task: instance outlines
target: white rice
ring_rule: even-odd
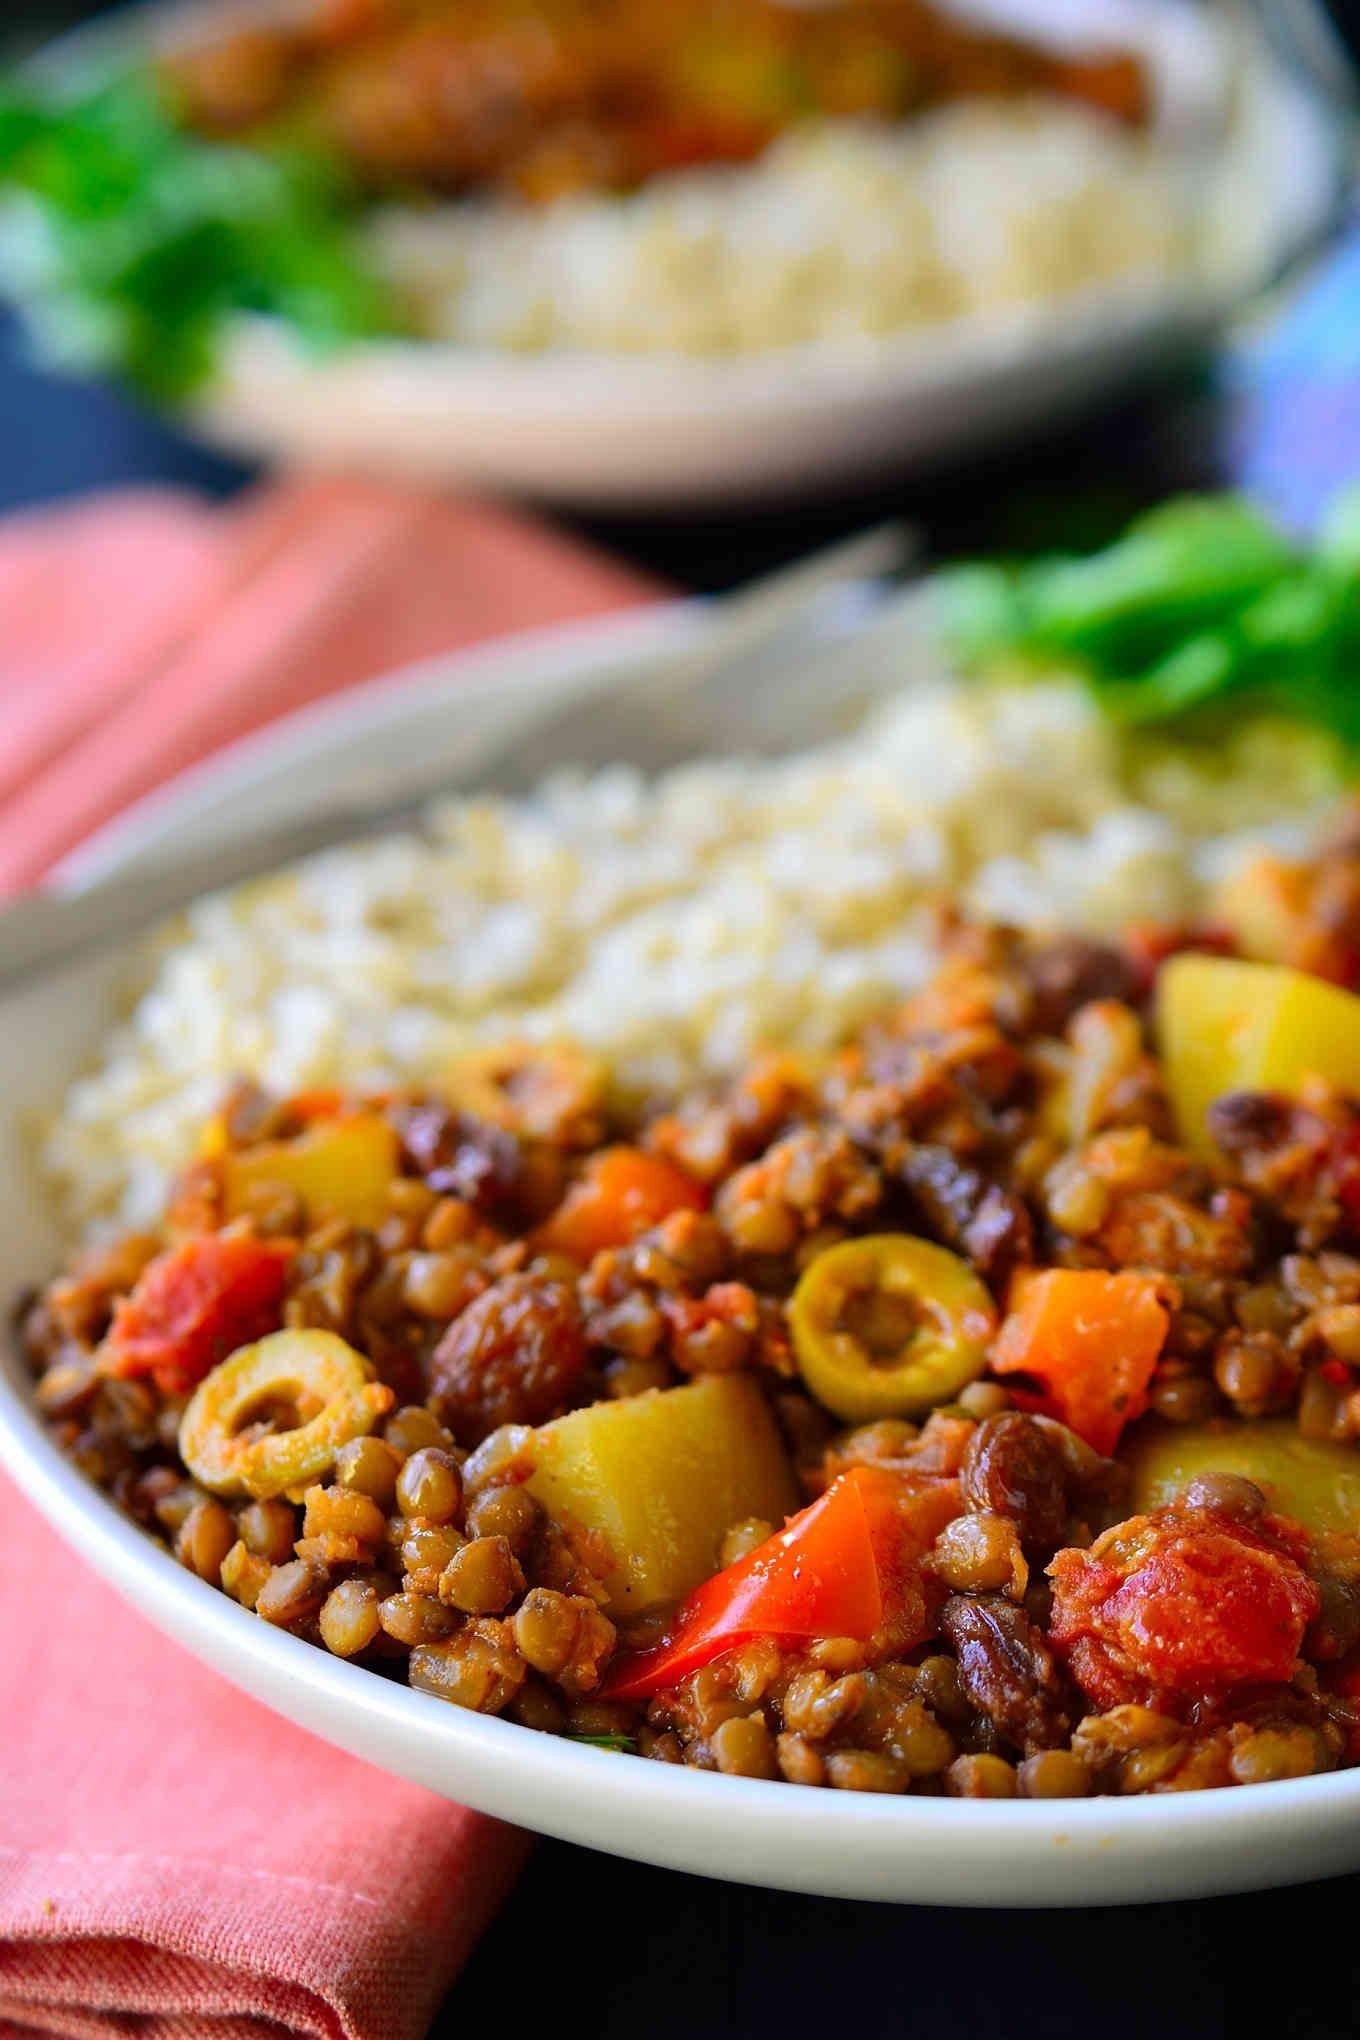
[[[462,1052],[490,1041],[575,1039],[607,1057],[624,1089],[651,1093],[730,1069],[768,1040],[830,1045],[872,1010],[921,982],[932,966],[928,900],[946,888],[980,911],[1027,924],[1115,930],[1133,916],[1179,917],[1202,910],[1212,882],[1261,840],[1300,841],[1326,775],[1313,751],[1259,728],[1211,755],[1136,756],[1071,683],[965,689],[937,679],[898,695],[852,738],[786,759],[696,764],[649,782],[628,768],[550,781],[532,801],[454,800],[436,811],[429,832],[328,852],[276,878],[200,902],[149,954],[138,1000],[44,1134],[42,1160],[70,1223],[147,1222],[229,1081],[243,1075],[275,1088],[438,1080]]]
[[[430,335],[493,348],[730,354],[816,341],[882,336],[1133,289],[1144,302],[1183,287],[1205,258],[1201,154],[1182,138],[1134,133],[1083,107],[1047,99],[1028,102],[963,102],[896,127],[844,122],[793,129],[750,167],[714,168],[658,176],[633,196],[568,199],[543,209],[492,201],[388,210],[372,229],[376,257]]]

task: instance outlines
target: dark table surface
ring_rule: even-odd
[[[772,2040],[787,2033],[909,2030],[933,2040],[1096,2034],[1103,2040],[1215,2040],[1258,2023],[1313,2040],[1356,2034],[1360,2021],[1349,1955],[1351,1907],[1360,1908],[1360,1878],[1238,1899],[1082,1913],[939,1912],[770,1894],[644,1868],[546,1842],[454,1990],[436,2031],[441,2040],[501,2030],[550,2034],[577,2020],[601,2040]],[[1360,474],[1360,230],[1355,232],[1264,322],[1218,359],[1058,440],[922,485],[817,506],[786,505],[751,519],[582,520],[589,536],[685,585],[719,588],[874,517],[901,510],[920,519],[935,551],[1064,533],[1075,489],[1086,521],[1179,486],[1233,480],[1255,489],[1292,523],[1306,524],[1334,483]],[[174,480],[226,494],[246,480],[246,470],[203,454],[152,417],[109,393],[53,381],[32,368],[13,329],[0,324],[0,509],[135,479]],[[62,0],[0,0],[0,30],[62,13]]]

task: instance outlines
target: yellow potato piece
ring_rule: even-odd
[[[223,1166],[227,1216],[234,1217],[250,1209],[252,1194],[265,1185],[285,1185],[300,1197],[311,1220],[340,1218],[360,1226],[375,1227],[385,1215],[389,1189],[398,1172],[399,1146],[396,1132],[377,1114],[356,1114],[318,1123],[294,1139],[264,1143],[227,1156]]]
[[[617,1560],[605,1579],[611,1612],[631,1616],[657,1605],[677,1601],[718,1569],[721,1538],[733,1523],[753,1516],[779,1526],[801,1501],[782,1441],[762,1394],[748,1375],[707,1376],[683,1387],[602,1403],[569,1414],[538,1431],[535,1469],[528,1490],[556,1520],[569,1519],[602,1537]]]
[[[1209,1107],[1221,1096],[1237,1090],[1277,1090],[1297,1095],[1306,1079],[1314,1078],[1360,1096],[1360,998],[1318,978],[1281,966],[1189,954],[1172,958],[1160,971],[1156,1021],[1170,1095],[1183,1139],[1202,1150],[1210,1146],[1206,1126]]]
[[[1271,1507],[1319,1531],[1360,1531],[1360,1451],[1348,1444],[1306,1438],[1288,1418],[1204,1426],[1145,1425],[1120,1457],[1127,1461],[1132,1473],[1132,1510],[1141,1511],[1168,1504],[1199,1474],[1222,1472],[1244,1476],[1262,1488]]]
[[[217,1111],[200,1128],[195,1150],[196,1158],[201,1161],[215,1161],[227,1154],[230,1146],[225,1113]]]

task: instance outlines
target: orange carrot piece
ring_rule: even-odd
[[[1147,1410],[1149,1386],[1170,1322],[1155,1277],[1132,1272],[1108,1273],[1096,1270],[1052,1270],[1027,1276],[1019,1290],[1016,1306],[1004,1321],[990,1360],[995,1374],[1021,1373],[1034,1377],[1044,1392],[1044,1407],[1103,1455],[1113,1453],[1124,1426]]]
[[[625,1245],[678,1210],[702,1211],[707,1201],[702,1187],[674,1164],[630,1146],[615,1146],[595,1154],[538,1235],[543,1248],[568,1254],[586,1263],[602,1250]]]
[[[341,1089],[327,1087],[301,1091],[290,1096],[287,1101],[288,1108],[296,1117],[309,1124],[315,1120],[337,1117],[346,1109],[346,1095]]]

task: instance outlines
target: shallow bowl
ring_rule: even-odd
[[[1360,1867],[1360,1770],[1269,1785],[1143,1799],[997,1803],[858,1795],[722,1777],[589,1749],[452,1707],[340,1660],[261,1622],[191,1575],[120,1515],[50,1444],[32,1408],[24,1364],[11,1346],[0,1352],[0,1459],[71,1546],[162,1630],[230,1681],[305,1728],[393,1773],[528,1828],[666,1867],[828,1896],[957,1905],[1084,1906],[1210,1895],[1300,1881]],[[145,803],[67,866],[69,885],[173,857],[188,845],[269,825],[283,805],[324,801],[383,772],[427,775],[432,755],[448,756],[451,782],[487,780],[498,726],[530,700],[557,718],[565,698],[590,690],[593,704],[559,763],[598,763],[623,753],[655,766],[697,751],[761,746],[778,707],[780,745],[806,741],[842,721],[848,704],[899,684],[916,662],[909,637],[917,611],[912,597],[881,619],[854,600],[833,604],[800,668],[784,654],[740,691],[684,692],[657,718],[656,687],[684,671],[706,626],[702,605],[675,604],[564,632],[540,632],[447,660],[292,718]],[[0,1002],[0,1059],[6,1072],[0,1134],[0,1296],[8,1298],[51,1268],[60,1244],[35,1180],[28,1140],[29,1114],[51,1103],[109,1021],[125,961],[118,954],[93,959]],[[825,659],[826,636],[839,638],[836,658]]]
[[[1320,240],[1339,217],[1351,141],[1344,86],[1325,67],[1313,75],[1269,41],[1240,6],[1231,117],[1204,161],[1216,250],[1211,273],[1191,285],[1115,287],[891,336],[817,343],[726,358],[551,352],[521,354],[435,342],[378,341],[319,360],[266,320],[240,322],[213,385],[182,417],[189,430],[236,454],[501,488],[583,506],[657,509],[749,502],[921,469],[1034,432],[1123,393],[1200,346]],[[1099,43],[1101,25],[1148,56],[1172,125],[1212,93],[1213,60],[1183,0],[1089,0],[1057,7],[1034,0],[987,0],[1036,34]],[[289,0],[146,0],[52,47],[39,62],[58,79],[234,12],[271,13]],[[1313,0],[1294,0],[1288,16],[1318,22]]]

